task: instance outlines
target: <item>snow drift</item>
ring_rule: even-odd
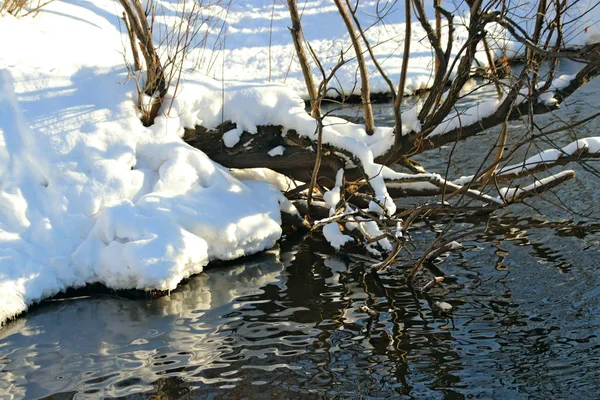
[[[172,117],[161,115],[151,128],[142,127],[132,97],[136,87],[128,80],[121,53],[123,37],[115,25],[120,11],[114,2],[100,3],[101,13],[91,3],[56,2],[34,19],[16,19],[3,14],[0,34],[4,37],[0,59],[0,269],[0,322],[13,317],[33,303],[67,288],[99,281],[113,288],[172,289],[184,278],[199,272],[211,259],[231,259],[270,248],[281,235],[279,202],[284,200],[279,191],[266,182],[236,180],[228,171],[182,141],[183,121],[196,118],[197,110],[188,110]]]

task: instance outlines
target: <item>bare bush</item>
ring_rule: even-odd
[[[133,65],[129,65],[130,75],[138,84],[138,108],[142,115],[142,122],[147,126],[152,125],[171,87],[175,89],[165,114],[169,115],[187,59],[193,50],[206,45],[209,32],[214,25],[215,18],[209,13],[205,15],[204,11],[215,5],[220,5],[222,1],[209,1],[197,0],[191,3],[182,0],[175,3],[176,17],[167,19],[168,12],[156,2],[149,0],[144,8],[139,0],[119,0],[124,9],[123,20],[130,42],[133,60]],[[144,69],[145,77],[139,73]],[[138,56],[141,51],[142,57]]]
[[[138,50],[141,52],[145,61],[146,73],[146,79],[142,86],[138,85],[138,107],[142,113],[142,122],[147,126],[152,125],[163,102],[165,96],[168,90],[168,84],[165,75],[165,71],[155,47],[152,35],[151,26],[148,22],[146,13],[139,0],[119,0],[124,9],[124,18],[130,39],[135,62],[135,69],[141,68],[139,61]],[[151,99],[149,108],[144,107],[142,93],[147,95]]]
[[[43,6],[44,7],[55,0],[5,0],[0,2],[0,11],[8,13],[15,16],[24,16],[31,15],[36,16]]]

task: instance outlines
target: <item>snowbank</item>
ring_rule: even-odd
[[[270,248],[281,235],[280,204],[284,200],[277,188],[265,182],[238,180],[199,151],[182,142],[183,125],[196,122],[198,108],[160,116],[151,128],[142,127],[134,106],[135,84],[128,80],[122,56],[124,38],[118,30],[119,7],[112,1],[89,2],[53,2],[35,18],[16,19],[3,14],[0,29],[3,40],[0,55],[0,267],[0,323],[22,312],[31,304],[66,288],[99,281],[113,288],[174,289],[182,279],[199,272],[211,259],[231,259]],[[195,86],[192,82],[181,94],[182,101],[193,94]],[[232,120],[243,122],[241,116]]]
[[[225,28],[226,40],[218,46],[221,50],[213,51],[201,48],[194,58],[202,71],[215,78],[232,77],[239,81],[259,83],[266,82],[287,84],[306,100],[307,96],[301,69],[296,59],[289,29],[289,12],[285,1],[245,0],[234,1],[228,11],[221,10],[213,12],[220,18],[226,18]],[[336,79],[331,81],[331,88],[346,94],[360,94],[360,81],[348,33],[333,1],[329,0],[311,0],[298,3],[305,37],[321,61],[326,72],[336,65],[341,51],[346,51],[344,59],[348,61],[336,74]],[[358,17],[376,57],[393,82],[399,82],[405,26],[404,8],[401,2],[383,2],[376,0],[361,0]],[[412,28],[411,51],[405,94],[430,88],[433,83],[433,51],[426,38],[426,33],[418,22],[414,22]],[[568,46],[579,46],[600,41],[600,30],[598,24],[600,17],[600,6],[596,6],[596,0],[582,0],[569,5],[565,21],[580,17],[576,24],[570,24],[565,28],[564,38]],[[456,56],[467,40],[468,8],[463,1],[448,1],[442,5],[456,15],[452,57]],[[538,4],[529,0],[512,0],[509,12],[513,20],[528,32],[533,32]],[[504,51],[510,56],[524,53],[524,47],[512,39],[508,33],[499,27],[490,25],[490,46],[499,58]],[[389,87],[377,71],[369,56],[365,51],[372,93],[389,93]],[[479,65],[488,65],[482,44],[476,57]],[[424,1],[425,11],[430,19],[434,19],[434,10],[431,1]],[[444,21],[442,43],[446,43],[447,26]],[[376,23],[378,13],[385,16],[384,23]],[[320,79],[321,72],[313,65],[314,76]],[[546,19],[551,20],[554,12],[550,9]],[[215,30],[221,25],[214,23]]]

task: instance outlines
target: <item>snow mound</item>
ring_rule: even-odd
[[[235,258],[270,248],[281,235],[280,203],[285,203],[281,193],[269,183],[257,181],[240,181],[201,152],[181,141],[184,126],[193,126],[201,108],[209,105],[199,104],[194,113],[179,110],[169,117],[161,114],[151,128],[143,128],[134,106],[135,84],[128,80],[121,53],[126,39],[118,30],[120,8],[112,0],[90,3],[53,2],[35,18],[17,19],[3,14],[0,33],[4,38],[0,55],[0,284],[0,323],[24,311],[31,304],[67,288],[98,281],[112,288],[174,289],[181,280],[199,272],[210,260]],[[182,92],[182,99],[194,96],[184,94],[198,86],[191,83]],[[244,127],[242,114],[234,119]]]

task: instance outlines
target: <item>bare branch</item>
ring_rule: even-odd
[[[358,63],[361,81],[361,98],[364,111],[365,123],[365,129],[368,135],[372,135],[375,129],[373,113],[371,105],[370,92],[370,88],[366,64],[359,39],[350,16],[346,7],[342,2],[342,0],[334,0],[335,3],[348,31],[352,44],[356,54],[356,58]]]

